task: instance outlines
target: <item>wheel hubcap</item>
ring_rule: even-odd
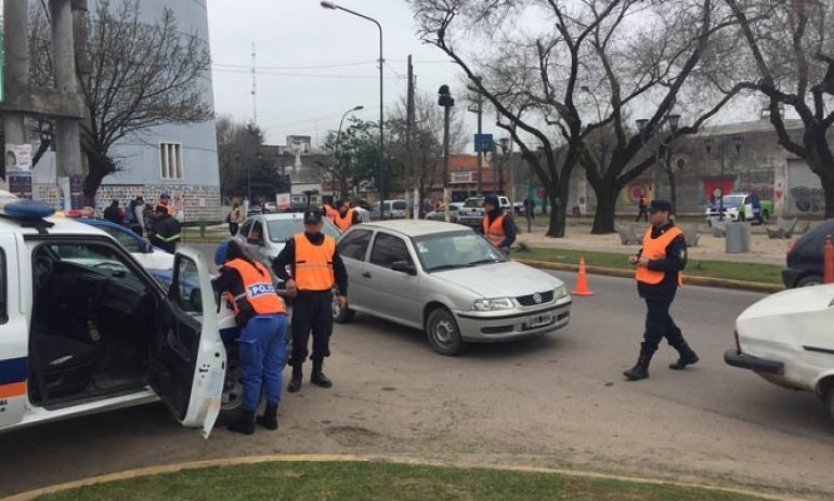
[[[434,328],[434,332],[435,338],[439,344],[442,344],[446,345],[451,343],[453,339],[455,331],[454,327],[452,326],[451,322],[445,320],[441,320],[436,323]]]

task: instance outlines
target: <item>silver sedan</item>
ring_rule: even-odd
[[[444,355],[457,355],[468,342],[499,342],[539,336],[566,326],[569,320],[571,300],[562,281],[546,273],[510,260],[481,236],[461,225],[430,221],[397,220],[364,224],[353,227],[340,237],[338,248],[349,275],[349,310],[340,310],[334,306],[335,321],[350,322],[355,310],[424,331],[432,348]]]

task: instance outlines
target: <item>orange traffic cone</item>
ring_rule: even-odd
[[[583,296],[590,296],[595,293],[589,289],[585,265],[584,257],[581,257],[580,260],[576,288],[570,292],[572,295]]]

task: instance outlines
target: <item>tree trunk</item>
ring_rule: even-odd
[[[676,208],[677,198],[676,183],[676,179],[675,174],[673,168],[669,167],[671,168],[667,171],[670,188],[670,203],[672,208],[671,215],[676,216],[677,213]]]
[[[92,152],[87,152],[87,156],[89,167],[89,172],[85,177],[82,190],[83,194],[84,206],[95,207],[95,200],[97,191],[105,177],[115,172],[115,166],[111,160],[105,156]]]
[[[550,215],[548,229],[545,236],[556,238],[561,238],[565,237],[567,202],[570,187],[568,182],[563,182],[555,189],[552,188],[548,190],[548,197],[550,201],[551,210]],[[543,203],[543,210],[547,205]]]
[[[604,183],[600,186],[593,186],[597,200],[597,204],[591,234],[607,234],[615,232],[615,218],[616,204],[620,189],[607,183]]]

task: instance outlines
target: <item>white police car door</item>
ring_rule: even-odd
[[[28,328],[26,317],[19,312],[29,305],[21,304],[24,297],[31,297],[30,288],[24,288],[18,273],[17,243],[13,235],[0,235],[0,429],[13,426],[22,420],[27,406],[27,384]]]
[[[151,387],[157,392],[178,420],[185,426],[201,427],[203,437],[208,437],[220,411],[221,397],[226,365],[226,353],[219,334],[215,299],[206,262],[197,250],[185,246],[176,252],[172,280],[168,293],[168,299],[160,309],[159,328],[155,334],[154,355],[150,376]]]

